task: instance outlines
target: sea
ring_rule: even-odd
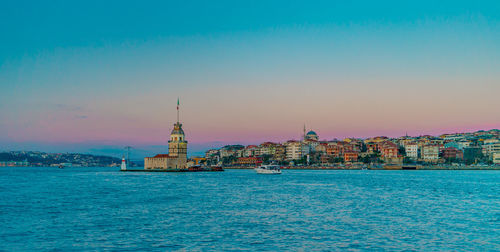
[[[500,251],[500,171],[478,171],[312,170],[284,170],[282,175],[260,175],[251,170],[227,170],[223,172],[168,173],[119,172],[118,168],[100,167],[94,168],[20,167],[0,167],[0,251],[234,251]]]

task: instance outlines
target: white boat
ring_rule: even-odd
[[[262,165],[256,168],[255,167],[255,171],[260,174],[281,174],[281,170],[279,165]]]

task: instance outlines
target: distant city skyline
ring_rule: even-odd
[[[62,153],[83,153],[121,157],[125,154],[125,144],[119,145],[86,142],[82,143],[65,143],[41,144],[33,142],[17,144],[5,147],[1,151],[38,151]],[[266,139],[259,141],[237,142],[226,142],[218,141],[203,143],[199,143],[189,144],[188,156],[204,156],[207,150],[220,148],[224,146],[233,145],[244,145],[242,146],[259,145],[267,142],[280,143],[282,144],[288,141],[293,140],[301,141],[304,136],[303,134],[296,138],[291,138],[283,140],[274,140]],[[166,153],[168,149],[168,143],[166,140],[164,144],[155,145],[139,144],[132,147],[132,160],[139,161],[144,157],[157,153]],[[406,136],[411,137],[419,137],[429,135],[437,137],[441,135],[468,133],[483,131],[496,130],[494,129],[479,129],[479,130],[460,132],[446,132],[436,135],[429,134],[413,135],[406,134],[398,136],[378,135],[363,137],[358,137],[354,136],[342,138],[322,138],[318,135],[320,141],[332,141],[336,140],[341,141],[347,138],[364,139],[379,137],[397,138]]]
[[[306,1],[196,2],[81,2],[55,2],[5,3],[0,12],[1,40],[0,61],[0,150],[78,151],[89,150],[115,151],[120,146],[130,145],[156,152],[165,146],[176,118],[176,101],[180,97],[182,121],[191,152],[199,153],[214,145],[259,143],[266,141],[280,142],[301,137],[303,124],[318,133],[321,140],[381,136],[396,137],[408,134],[413,136],[495,129],[500,128],[500,71],[500,3],[491,0],[474,3],[466,1],[422,1],[411,3],[396,1],[370,2],[319,1],[313,4]]]

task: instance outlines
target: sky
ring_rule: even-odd
[[[167,139],[176,119],[176,101],[180,98],[180,118],[184,126],[191,154],[227,144],[252,144],[268,141],[280,142],[300,138],[304,124],[326,140],[354,137],[417,135],[475,131],[500,127],[500,1],[170,1],[11,1],[3,3],[0,14],[0,150],[37,150],[57,152],[83,152],[120,155],[123,146],[132,145],[139,156],[166,152]]]

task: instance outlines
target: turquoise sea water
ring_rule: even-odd
[[[14,168],[0,167],[0,250],[10,251],[31,250],[157,250],[161,251],[182,250],[253,250],[297,250],[301,251],[322,250],[408,250],[429,251],[440,250],[471,251],[500,250],[500,171],[284,171],[282,175],[259,175],[250,170],[228,170],[224,172],[200,173],[142,173],[120,172],[115,168]]]

